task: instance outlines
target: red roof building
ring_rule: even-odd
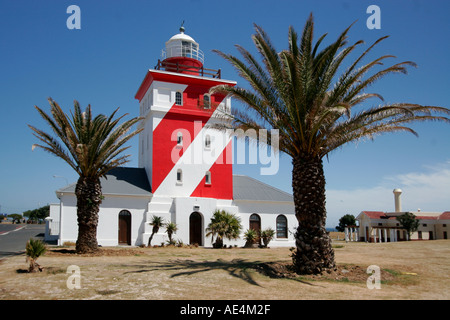
[[[408,234],[401,224],[397,219],[397,217],[406,213],[406,211],[402,211],[401,206],[401,200],[400,196],[402,191],[399,189],[394,189],[395,201],[395,212],[369,211],[363,211],[355,218],[359,221],[358,235],[360,241],[373,242],[393,242],[397,241],[408,240]],[[450,211],[442,212],[424,212],[419,210],[415,212],[411,212],[419,222],[418,230],[414,232],[410,235],[410,240],[428,240],[447,239],[450,232]]]

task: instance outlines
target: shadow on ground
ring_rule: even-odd
[[[181,276],[188,276],[199,273],[215,270],[224,270],[230,275],[243,280],[252,285],[258,286],[262,286],[256,282],[251,272],[256,271],[272,278],[286,278],[310,285],[315,285],[293,276],[278,272],[273,267],[273,263],[265,263],[258,261],[252,261],[250,262],[243,259],[234,259],[230,261],[219,259],[215,261],[208,261],[178,260],[170,260],[166,263],[151,262],[152,266],[148,266],[150,264],[127,266],[141,268],[138,270],[125,272],[124,274],[135,273],[141,273],[164,270],[167,271],[179,271],[169,276],[173,278]]]

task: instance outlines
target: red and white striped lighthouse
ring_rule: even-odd
[[[182,26],[179,33],[170,38],[166,43],[162,61],[158,60],[156,67],[148,71],[135,97],[140,103],[140,115],[145,119],[140,125],[145,129],[140,133],[139,144],[139,167],[144,167],[150,180],[153,197],[196,197],[220,199],[233,199],[232,172],[232,155],[231,138],[227,133],[213,129],[208,125],[222,120],[224,111],[230,112],[231,106],[231,99],[219,94],[209,94],[209,89],[217,85],[226,85],[235,86],[236,82],[221,79],[220,70],[205,69],[203,65],[204,57],[198,43],[191,37],[185,34]]]

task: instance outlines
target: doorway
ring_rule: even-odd
[[[257,214],[253,214],[250,216],[249,223],[250,229],[252,229],[256,231],[257,236],[255,240],[256,245],[257,244],[261,244],[260,231],[261,233],[261,219],[259,215]]]
[[[119,214],[118,231],[118,241],[119,245],[131,245],[131,214],[130,212],[126,210],[122,210]]]
[[[203,222],[202,215],[198,212],[194,212],[190,214],[189,222],[190,234],[189,243],[192,244],[196,244],[200,246],[203,246],[203,241],[202,228]]]

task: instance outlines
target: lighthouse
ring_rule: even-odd
[[[235,86],[237,82],[222,79],[220,70],[208,69],[204,68],[204,55],[196,41],[185,33],[183,26],[178,34],[171,37],[165,44],[162,56],[158,61],[154,69],[149,69],[135,96],[140,105],[140,116],[144,119],[140,125],[143,129],[139,137],[139,167],[145,168],[151,186],[153,197],[149,205],[147,222],[154,215],[162,216],[169,221],[182,219],[176,206],[177,215],[170,214],[170,207],[174,202],[181,201],[189,208],[188,216],[193,212],[200,212],[205,207],[211,208],[216,207],[218,201],[232,211],[236,211],[230,207],[233,196],[232,149],[230,133],[220,130],[214,129],[213,125],[223,120],[225,115],[231,111],[231,99],[221,94],[209,94],[210,88],[219,85]],[[201,245],[203,235],[193,236]],[[203,225],[198,228],[204,230]]]
[[[135,95],[139,103],[139,113],[143,120],[139,124],[140,132],[138,142],[138,167],[123,167],[112,169],[101,180],[103,199],[100,207],[97,234],[97,241],[101,246],[147,245],[151,238],[151,245],[167,244],[168,238],[165,225],[170,222],[178,225],[173,239],[184,244],[196,244],[200,246],[211,247],[217,238],[206,231],[217,209],[234,215],[241,221],[242,229],[238,239],[223,239],[226,245],[243,246],[247,243],[244,239],[244,231],[251,228],[258,233],[269,228],[277,232],[269,245],[291,247],[296,244],[292,232],[297,226],[292,195],[255,179],[244,175],[233,175],[231,133],[225,130],[216,130],[217,124],[224,122],[231,111],[231,100],[229,96],[210,92],[211,88],[218,85],[235,86],[237,82],[223,79],[220,70],[204,68],[205,58],[199,43],[186,33],[183,27],[178,32],[166,41],[161,55],[152,69],[148,69]],[[55,191],[61,203],[51,205],[50,217],[59,228],[47,229],[46,238],[56,236],[60,245],[66,242],[76,242],[78,233],[75,183]],[[151,223],[154,217],[162,218],[164,224],[155,235]]]

